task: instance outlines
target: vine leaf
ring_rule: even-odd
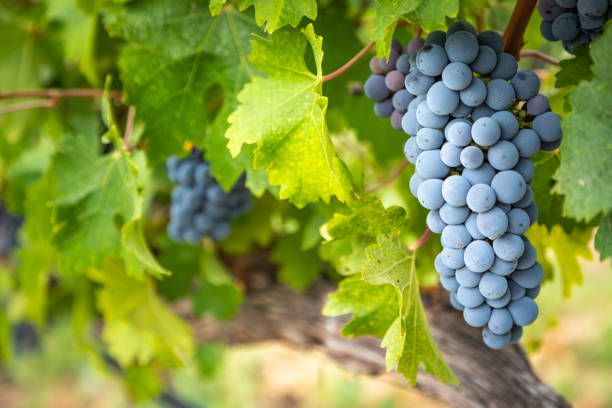
[[[612,186],[607,180],[612,171],[612,145],[609,141],[609,131],[612,126],[612,118],[608,109],[612,104],[612,71],[609,67],[612,63],[612,55],[609,50],[609,45],[612,40],[612,30],[607,30],[600,39],[592,45],[591,52],[594,62],[595,79],[590,82],[582,82],[570,96],[570,102],[574,109],[572,113],[562,121],[564,136],[561,148],[561,164],[555,175],[558,182],[553,191],[566,195],[564,207],[566,214],[577,219],[590,219],[602,212],[607,213],[612,209]]]
[[[422,363],[426,372],[435,376],[442,382],[458,383],[452,372],[444,362],[440,351],[429,329],[420,297],[418,279],[415,266],[416,253],[408,249],[397,233],[391,235],[379,234],[377,243],[368,247],[366,251],[367,260],[363,263],[363,280],[376,285],[387,284],[394,286],[399,293],[400,299],[399,315],[384,336],[381,346],[387,348],[386,363],[388,370],[397,364],[397,371],[402,374],[414,385],[416,381],[419,367]]]
[[[299,232],[294,234],[286,235],[279,238],[274,247],[271,254],[271,260],[279,264],[278,275],[280,281],[288,285],[296,290],[304,290],[308,288],[319,275],[319,262],[314,249],[304,250],[301,248],[302,236]]]
[[[377,57],[382,58],[389,55],[394,32],[397,25],[402,16],[407,13],[416,9],[423,0],[410,0],[406,1],[398,0],[377,0],[376,16],[374,22],[374,30],[371,39],[376,42]]]
[[[608,215],[602,218],[600,226],[595,237],[595,242],[594,242],[596,250],[599,252],[602,260],[608,257],[612,256],[612,216]]]
[[[446,18],[455,18],[459,12],[459,0],[443,0],[431,1],[423,0],[415,10],[408,14],[407,18],[412,22],[421,26],[424,30],[429,31],[435,30],[446,23]]]
[[[269,39],[256,36],[251,44],[253,50],[249,57],[252,64],[266,76],[254,76],[238,95],[240,105],[228,118],[230,126],[226,133],[232,155],[237,157],[244,144],[258,144],[254,154],[254,168],[265,168],[271,185],[280,185],[280,198],[288,199],[300,208],[320,198],[327,203],[332,195],[343,201],[349,200],[352,187],[348,170],[336,153],[325,123],[327,99],[321,95],[321,84],[322,38],[314,33],[313,25],[309,25],[303,30],[282,29],[278,31]],[[309,71],[304,60],[304,54],[308,44],[313,51],[316,74]]]
[[[283,26],[288,25],[295,27],[299,24],[303,16],[305,16],[312,20],[316,19],[317,15],[317,7],[316,0],[288,0],[280,1],[258,0],[239,0],[237,4],[240,10],[244,10],[254,5],[255,13],[255,18],[258,25],[263,26],[265,23],[265,31],[272,33]]]
[[[569,86],[577,85],[582,81],[590,81],[593,79],[594,75],[592,68],[593,64],[593,60],[590,55],[588,46],[575,46],[573,50],[575,54],[574,58],[561,60],[559,63],[560,70],[555,75],[556,79],[555,86],[557,88],[561,88]]]

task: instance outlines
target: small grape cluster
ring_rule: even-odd
[[[193,149],[189,155],[182,160],[175,156],[168,157],[166,164],[169,179],[178,185],[173,188],[171,195],[170,218],[167,228],[168,235],[173,241],[182,242],[197,243],[205,236],[209,236],[215,241],[225,239],[231,233],[231,220],[248,211],[251,206],[251,198],[249,190],[245,186],[245,179],[244,175],[237,181],[230,192],[225,192],[210,173],[210,163],[203,161],[201,150]]]
[[[13,214],[6,209],[4,203],[0,203],[0,256],[7,256],[17,244],[17,233],[24,219]]]
[[[538,7],[539,12],[543,19],[540,27],[543,37],[549,41],[562,41],[565,50],[571,54],[573,45],[587,45],[596,39],[603,31],[604,24],[612,18],[612,1],[608,0],[540,0]]]
[[[530,185],[536,168],[530,158],[541,149],[551,151],[559,147],[562,134],[559,115],[551,112],[547,98],[539,93],[540,81],[533,71],[518,69],[517,61],[512,55],[502,52],[502,38],[495,31],[485,31],[479,34],[471,24],[461,21],[451,25],[447,32],[433,31],[424,41],[421,48],[409,55],[410,69],[405,78],[408,106],[401,118],[401,127],[410,137],[405,145],[404,153],[408,161],[416,165],[416,171],[410,181],[410,191],[429,212],[426,220],[430,230],[441,235],[443,250],[434,261],[443,287],[451,293],[451,304],[462,312],[468,325],[483,328],[483,340],[490,348],[500,348],[521,338],[523,326],[531,324],[538,316],[538,308],[533,299],[538,295],[543,274],[535,249],[523,234],[537,220],[538,212]],[[372,85],[369,90],[366,82],[366,94],[379,96],[385,93]]]

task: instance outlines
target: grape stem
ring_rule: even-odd
[[[525,31],[532,13],[536,6],[537,0],[518,0],[515,6],[511,17],[503,36],[504,52],[508,53],[514,56],[517,60],[520,59],[520,51],[525,42],[524,43],[523,35]]]
[[[323,82],[333,79],[337,77],[346,71],[368,52],[376,43],[373,41],[369,43],[358,53],[344,65],[342,67],[331,73],[323,76],[322,79]]]
[[[395,171],[388,179],[377,186],[367,189],[366,188],[366,192],[371,193],[379,190],[387,186],[393,182],[403,171],[408,165],[410,163],[406,160],[404,160],[398,167]]]
[[[43,108],[53,108],[57,106],[62,99],[69,98],[101,98],[104,94],[104,89],[82,89],[78,88],[70,89],[54,89],[20,90],[0,93],[0,100],[22,98],[45,98],[47,99],[14,104],[0,108],[0,115],[15,112],[32,109]],[[109,97],[118,101],[122,99],[122,92],[118,91],[109,91]]]
[[[409,246],[410,249],[414,251],[424,245],[428,240],[432,234],[432,231],[428,228],[427,228],[421,237],[415,242]]]
[[[547,55],[537,50],[525,49],[526,50],[521,50],[520,55],[523,57],[530,57],[534,58],[539,59],[547,63],[551,64],[555,66],[559,66],[559,61],[554,58]]]
[[[134,127],[136,110],[132,104],[128,109],[126,123],[124,133],[123,142],[124,150],[129,150],[129,144],[131,135],[133,132]]]
[[[52,108],[58,105],[59,99],[55,98],[50,98],[48,99],[40,100],[21,103],[11,105],[3,107],[0,107],[0,115],[26,110],[41,108]]]

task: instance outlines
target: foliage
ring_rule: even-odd
[[[42,0],[28,3],[10,2],[1,8],[0,35],[11,40],[0,43],[0,74],[3,92],[19,89],[106,87],[103,98],[58,99],[55,108],[26,110],[0,115],[0,194],[12,211],[25,217],[16,252],[1,271],[0,302],[0,357],[9,358],[10,323],[24,318],[42,327],[55,317],[69,315],[84,352],[105,351],[120,363],[125,381],[134,398],[144,399],[161,392],[163,370],[198,360],[203,372],[210,372],[222,347],[196,348],[189,327],[174,312],[172,302],[187,298],[194,314],[229,320],[238,312],[244,296],[244,278],[227,268],[228,261],[263,247],[278,266],[278,279],[296,290],[305,290],[323,274],[338,281],[338,291],[332,294],[322,313],[332,316],[353,314],[342,333],[347,336],[376,335],[387,350],[387,363],[414,384],[420,367],[444,382],[457,383],[430,333],[419,285],[438,284],[432,261],[440,246],[433,238],[419,248],[412,246],[425,231],[424,212],[408,192],[409,168],[383,190],[371,192],[401,161],[405,135],[373,115],[371,104],[359,91],[371,53],[329,83],[324,76],[342,65],[370,40],[376,41],[376,56],[388,56],[393,38],[410,39],[417,25],[427,32],[450,25],[458,16],[477,22],[485,29],[504,30],[509,16],[508,2],[478,0],[342,2],[299,0],[279,2],[240,0],[147,0],[116,1]],[[591,258],[589,244],[596,226],[595,247],[604,258],[612,255],[612,188],[606,179],[612,171],[612,151],[609,140],[611,95],[610,26],[590,48],[578,47],[574,58],[539,39],[539,31],[527,28],[527,42],[564,59],[555,76],[542,82],[553,104],[566,98],[571,111],[563,120],[564,139],[559,153],[541,153],[536,159],[536,175],[532,186],[540,209],[540,219],[529,235],[541,255],[548,280],[559,274],[564,297],[584,280],[576,257]],[[226,241],[195,246],[170,242],[165,234],[170,187],[162,163],[170,155],[184,156],[191,145],[203,149],[214,175],[226,190],[245,172],[254,200],[252,212],[234,221],[232,234]],[[0,109],[25,100],[1,99]],[[103,322],[101,335],[90,328],[97,322]],[[120,101],[111,91],[123,92]],[[533,60],[520,63],[533,68]]]

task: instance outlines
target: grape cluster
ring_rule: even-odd
[[[451,25],[447,32],[433,31],[417,50],[408,55],[410,67],[404,79],[407,104],[406,112],[401,115],[401,128],[410,136],[404,148],[405,157],[417,167],[410,181],[410,191],[429,212],[426,220],[430,230],[441,235],[443,250],[435,259],[435,268],[439,273],[442,286],[451,292],[451,304],[462,312],[468,325],[483,328],[483,340],[489,347],[500,348],[521,338],[523,326],[531,324],[538,316],[538,308],[533,299],[538,295],[543,274],[535,249],[523,234],[537,220],[538,212],[530,185],[534,174],[534,165],[529,158],[540,150],[552,151],[560,145],[562,133],[559,116],[550,110],[547,98],[539,93],[540,81],[533,71],[518,69],[517,61],[512,55],[502,52],[502,38],[495,31],[485,31],[479,34],[471,24],[461,21]],[[366,84],[366,94],[379,96],[390,94],[387,89]],[[393,99],[400,93],[405,90],[396,90]]]
[[[23,221],[23,219],[12,214],[6,209],[3,203],[0,203],[0,256],[8,256],[13,247],[17,245],[17,233]]]
[[[189,156],[182,160],[175,156],[169,157],[166,162],[169,179],[176,184],[171,193],[170,221],[167,227],[168,236],[175,241],[183,241],[191,243],[197,243],[205,236],[210,236],[214,241],[224,239],[231,233],[231,223],[232,219],[248,211],[251,206],[251,198],[249,190],[245,186],[245,179],[244,175],[238,180],[229,193],[224,191],[210,173],[210,164],[202,160],[202,151],[193,149]]]
[[[543,37],[550,41],[557,41],[562,40],[564,49],[571,54],[573,45],[587,45],[596,39],[603,32],[603,26],[608,20],[612,18],[612,1],[608,0],[540,0],[538,7],[539,12],[543,19],[540,27]]]

